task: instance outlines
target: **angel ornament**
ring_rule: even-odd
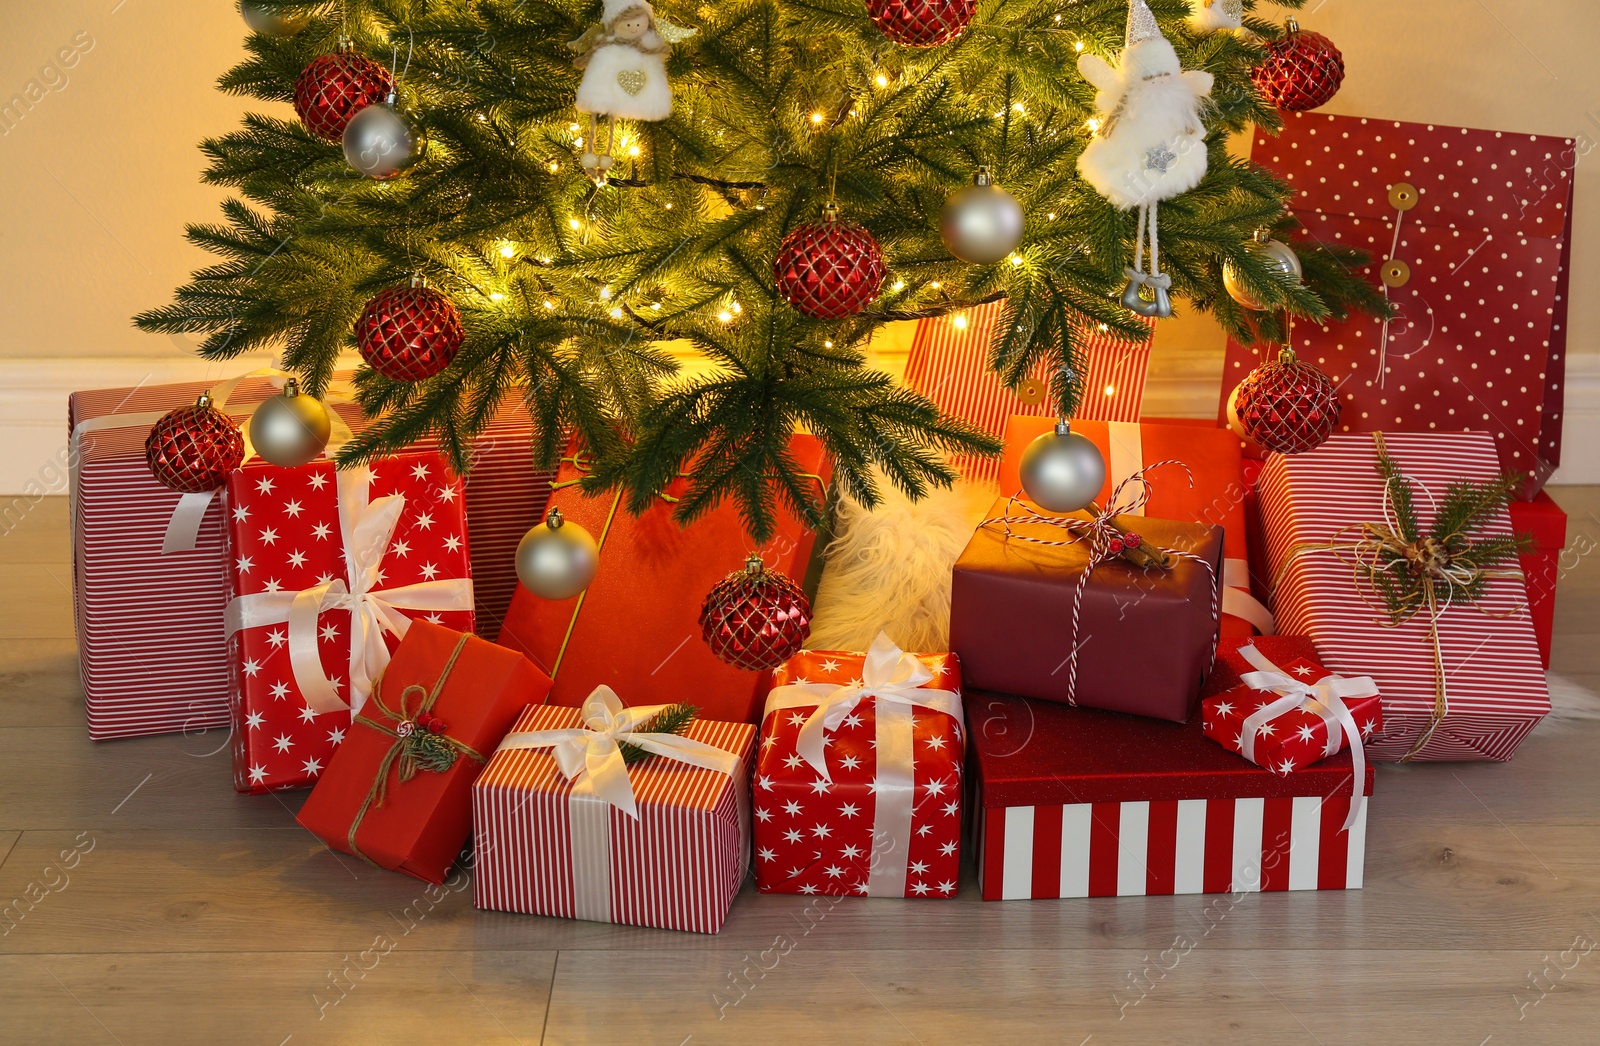
[[[590,28],[583,36],[566,45],[579,54],[574,63],[583,73],[575,101],[578,111],[589,115],[588,150],[581,155],[581,164],[590,178],[602,186],[614,162],[615,120],[661,121],[671,114],[672,96],[666,73],[666,60],[672,44],[692,36],[697,30],[683,28],[656,18],[652,6],[645,0],[604,0],[602,24]],[[606,117],[607,134],[604,152],[600,147],[599,118]]]
[[[1171,277],[1159,268],[1158,203],[1194,188],[1207,172],[1206,129],[1200,115],[1215,81],[1209,72],[1183,70],[1172,46],[1162,34],[1145,0],[1131,0],[1125,46],[1116,67],[1091,53],[1079,56],[1079,70],[1098,90],[1095,105],[1100,117],[1099,132],[1079,156],[1078,169],[1083,178],[1120,210],[1139,209],[1139,229],[1133,265],[1125,270],[1128,281],[1121,301],[1132,311],[1146,317],[1168,317],[1173,313],[1170,298]],[[1149,237],[1149,272],[1143,270],[1145,235]]]

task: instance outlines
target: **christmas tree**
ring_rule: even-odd
[[[247,0],[249,58],[222,78],[221,89],[272,102],[298,99],[302,120],[251,114],[240,129],[205,142],[207,181],[233,189],[222,223],[190,226],[189,239],[221,257],[178,291],[175,302],[137,317],[143,330],[205,334],[201,354],[214,360],[270,348],[318,394],[361,327],[369,361],[356,382],[361,407],[375,419],[341,454],[356,462],[431,435],[465,469],[474,439],[506,397],[521,399],[537,423],[536,453],[549,464],[576,438],[592,462],[589,489],[622,489],[637,512],[677,475],[689,474],[681,521],[733,497],[757,540],[769,535],[778,503],[816,522],[825,508],[786,449],[796,428],[814,433],[829,452],[840,489],[872,505],[880,473],[913,496],[955,478],[945,454],[997,451],[996,442],[865,364],[865,342],[880,325],[1005,301],[990,353],[993,369],[1013,387],[1048,360],[1055,408],[1070,418],[1079,402],[1083,331],[1146,338],[1147,322],[1124,306],[1125,268],[1146,226],[1142,210],[1120,209],[1079,175],[1079,154],[1108,130],[1092,84],[1075,67],[1084,53],[1115,60],[1133,36],[1126,0],[752,0],[715,4],[572,0]],[[1202,118],[1204,179],[1160,205],[1160,267],[1179,296],[1246,341],[1281,341],[1289,315],[1313,321],[1385,309],[1382,298],[1350,272],[1361,255],[1336,245],[1297,243],[1305,282],[1286,277],[1250,240],[1261,227],[1286,240],[1288,187],[1225,150],[1228,132],[1281,124],[1250,78],[1279,29],[1242,4],[1245,31],[1200,31],[1185,0],[1147,2],[1184,69],[1214,78]],[[941,235],[941,209],[982,169],[1020,204],[1026,222],[1015,248],[974,265],[955,259]],[[361,104],[396,131],[348,160],[338,132]],[[382,342],[410,317],[431,331],[425,350]],[[669,341],[688,342],[711,366],[680,376]],[[667,118],[608,118],[662,101],[657,69],[671,87]],[[1223,265],[1265,311],[1251,311],[1221,292]],[[611,98],[575,105],[600,69]]]

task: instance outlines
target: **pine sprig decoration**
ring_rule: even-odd
[[[671,705],[635,728],[635,732],[681,735],[698,714],[696,706],[685,703]],[[621,741],[618,745],[625,763],[630,765],[651,757],[652,753],[638,746]]]

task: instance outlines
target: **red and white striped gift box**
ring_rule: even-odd
[[[175,732],[194,732],[229,723],[228,671],[222,612],[228,600],[220,497],[205,513],[193,550],[161,554],[164,533],[181,496],[155,482],[145,464],[144,441],[154,421],[173,408],[193,401],[209,384],[192,382],[74,392],[69,399],[70,461],[73,467],[74,607],[89,731],[94,740]],[[466,490],[479,627],[492,636],[506,613],[515,586],[514,551],[523,534],[542,517],[551,476],[535,468],[531,456],[531,420],[519,406],[507,405],[481,439]],[[267,378],[246,379],[230,397],[229,410],[242,422],[258,403],[277,391]],[[359,411],[351,405],[338,407],[352,427],[360,426]]]
[[[1347,751],[1285,778],[1255,766],[1206,739],[1199,719],[1177,724],[969,690],[967,706],[976,770],[975,828],[981,894],[985,900],[1360,888],[1365,851],[1366,801],[1348,831],[1343,829],[1352,801],[1353,768]],[[1374,772],[1368,766],[1361,788],[1370,795]]]
[[[1024,398],[1006,388],[988,366],[988,348],[1005,303],[996,302],[970,309],[958,316],[919,320],[906,365],[905,384],[928,397],[944,411],[1001,437],[1010,415],[1055,416],[1047,394]],[[1086,419],[1132,422],[1139,418],[1149,360],[1150,342],[1134,343],[1089,331],[1079,333],[1089,372],[1083,376],[1085,391],[1077,416]],[[996,459],[959,455],[952,459],[965,476],[972,479],[994,479],[1001,466]],[[1031,375],[1033,392],[1047,390],[1052,363],[1043,359]]]
[[[752,725],[694,720],[683,735],[741,756],[736,777],[654,756],[628,767],[639,815],[637,819],[591,794],[574,799],[574,784],[563,775],[549,749],[505,749],[496,752],[473,785],[474,860],[474,904],[478,908],[707,933],[718,933],[747,872],[750,845],[749,778],[757,728]],[[580,727],[581,709],[543,705],[525,710],[512,733]]]
[[[1432,722],[1437,674],[1426,614],[1392,625],[1376,595],[1356,584],[1349,561],[1326,552],[1303,554],[1284,567],[1297,545],[1327,542],[1353,525],[1384,522],[1384,484],[1375,469],[1376,446],[1372,435],[1336,435],[1316,450],[1291,457],[1270,457],[1258,485],[1269,572],[1277,580],[1272,603],[1282,633],[1309,636],[1331,672],[1373,677],[1382,695],[1384,730],[1367,744],[1368,757],[1384,762],[1402,759]],[[1504,567],[1517,575],[1489,580],[1477,605],[1459,603],[1440,612],[1437,626],[1449,710],[1429,741],[1413,758],[1425,760],[1506,760],[1551,707],[1523,579],[1514,559]],[[1382,434],[1386,448],[1412,483],[1421,526],[1429,527],[1436,505],[1452,482],[1491,480],[1501,469],[1495,441],[1488,433]],[[1502,508],[1481,532],[1486,535],[1511,534],[1510,514]]]

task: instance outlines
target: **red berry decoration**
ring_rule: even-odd
[[[946,43],[964,33],[973,16],[977,0],[868,0],[868,13],[877,28],[892,42],[911,47],[931,47]]]
[[[358,348],[364,360],[379,374],[392,381],[411,382],[423,380],[443,371],[456,355],[463,337],[459,313],[452,300],[442,293],[425,286],[419,276],[407,287],[388,288],[367,303],[355,326]]]
[[[760,556],[750,555],[744,570],[731,573],[716,584],[706,598],[699,618],[704,639],[718,659],[739,668],[761,670],[775,668],[799,651],[809,633],[811,609],[808,599],[796,583],[784,575],[765,571]]]
[[[829,320],[857,314],[876,297],[886,271],[882,251],[872,234],[860,225],[837,220],[837,206],[828,204],[821,221],[805,223],[792,230],[782,241],[774,265],[778,293],[798,311],[812,318]]]
[[[388,68],[348,49],[336,53],[320,56],[307,65],[298,77],[293,90],[293,104],[305,127],[312,133],[330,142],[341,143],[347,124],[356,113],[369,105],[384,102],[395,89],[395,81]]]
[[[1341,52],[1327,37],[1315,32],[1301,31],[1295,19],[1291,18],[1286,21],[1285,37],[1267,44],[1268,56],[1252,73],[1252,78],[1259,92],[1283,111],[1297,112],[1313,110],[1327,103],[1339,90],[1346,72]]]
[[[1302,453],[1321,445],[1332,433],[1340,418],[1341,404],[1334,381],[1319,368],[1297,361],[1292,350],[1284,348],[1277,360],[1257,367],[1240,384],[1235,395],[1237,414],[1246,436],[1268,450],[1286,454]]]
[[[244,439],[233,419],[212,406],[209,396],[202,394],[193,405],[177,408],[163,417],[152,427],[145,444],[147,465],[157,481],[170,489],[184,493],[202,493],[215,490],[224,485],[229,474],[240,466],[245,456]]]

